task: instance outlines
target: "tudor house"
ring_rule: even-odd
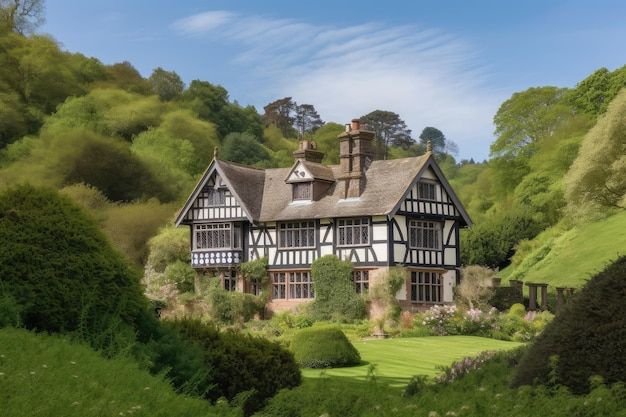
[[[317,258],[329,254],[352,261],[355,291],[363,293],[395,265],[404,265],[409,273],[406,283],[396,296],[403,309],[414,311],[453,301],[453,287],[459,282],[459,229],[471,226],[471,220],[436,163],[429,149],[423,156],[390,160],[372,160],[371,148],[374,134],[360,127],[356,118],[338,138],[340,146],[340,165],[328,166],[321,164],[324,155],[313,142],[303,141],[294,153],[294,164],[291,168],[261,169],[220,160],[215,156],[175,220],[176,225],[189,225],[191,235],[191,264],[200,276],[220,276],[223,287],[231,291],[244,291],[258,294],[260,286],[240,279],[238,268],[241,263],[266,256],[269,261],[267,269],[271,294],[268,310],[278,311],[315,298],[310,264]]]

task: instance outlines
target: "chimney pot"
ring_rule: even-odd
[[[360,128],[360,126],[359,119],[352,119],[352,130],[359,130]]]

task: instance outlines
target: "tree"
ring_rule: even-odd
[[[228,93],[226,89],[219,85],[214,85],[206,81],[197,80],[193,80],[188,87],[182,94],[182,99],[186,106],[190,108],[201,118],[208,121],[216,122],[216,116],[228,102]]]
[[[626,66],[623,67],[610,73],[606,68],[600,68],[591,75],[582,81],[572,90],[568,91],[567,97],[577,109],[597,117],[605,112],[613,99],[626,85]]]
[[[411,130],[407,128],[406,123],[400,118],[398,114],[388,111],[377,110],[360,117],[361,124],[366,126],[375,133],[375,159],[387,159],[388,155],[388,148],[390,145],[399,146],[406,146],[414,141],[411,137]]]
[[[489,298],[493,295],[492,280],[496,275],[496,271],[487,267],[476,265],[469,265],[461,268],[461,282],[456,288],[456,295],[466,302],[470,309],[484,307],[487,305]]]
[[[324,123],[315,109],[313,105],[307,104],[298,105],[296,102],[295,107],[295,126],[300,134],[300,138],[304,139],[306,133],[312,136],[316,131],[318,129],[324,125]]]
[[[270,156],[266,149],[261,145],[255,137],[248,133],[230,133],[224,140],[222,151],[222,155],[223,159],[243,164],[250,165],[266,160],[270,159]]]
[[[286,97],[268,104],[264,108],[264,113],[261,119],[266,126],[272,124],[281,130],[284,137],[291,137],[295,136],[293,127],[295,119],[292,115],[296,104],[293,102],[291,97]]]
[[[609,106],[605,115],[601,117],[593,128],[588,132],[583,141],[578,155],[564,179],[566,191],[565,196],[571,211],[580,211],[582,215],[588,210],[596,210],[600,208],[617,208],[626,209],[626,120],[624,116],[626,112],[626,89],[622,91]]]
[[[508,160],[512,159],[518,156],[530,157],[535,151],[535,145],[553,133],[558,126],[573,114],[572,108],[568,105],[564,97],[568,89],[553,87],[540,87],[538,88],[530,88],[523,92],[514,93],[511,98],[504,102],[500,107],[494,118],[496,140],[491,145],[491,155],[495,157],[503,157]]]
[[[151,87],[149,81],[143,78],[137,69],[128,61],[122,61],[124,62],[114,64],[106,67],[107,76],[112,82],[115,88],[119,88],[131,92],[147,94],[151,91]]]
[[[45,22],[45,0],[0,0],[0,32],[5,31],[12,31],[24,35],[32,33]]]
[[[152,73],[149,79],[153,92],[159,96],[162,101],[170,101],[176,98],[182,94],[184,89],[184,83],[176,72],[172,71],[166,71],[160,67],[157,67]]]
[[[224,138],[231,133],[247,133],[255,137],[261,137],[263,133],[263,125],[261,119],[254,106],[241,107],[236,101],[233,103],[229,103],[222,108],[219,113],[215,122],[217,129],[220,138]]]

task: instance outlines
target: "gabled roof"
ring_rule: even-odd
[[[319,180],[329,182],[334,182],[335,180],[332,169],[328,166],[324,165],[320,163],[302,160],[298,160],[289,171],[287,176],[285,179],[288,183],[295,182],[298,180],[290,179],[295,171],[301,170],[305,170],[308,174],[310,180]]]
[[[258,191],[263,189],[265,174],[263,170],[252,167],[231,162],[214,159],[205,171],[179,213],[175,221],[176,226],[180,225],[183,221],[187,213],[215,170],[221,176],[222,180],[241,205],[250,222],[255,222],[259,217],[262,201],[262,194]]]
[[[358,198],[344,199],[346,182],[338,179],[342,177],[340,165],[328,166],[307,161],[298,161],[294,167],[263,170],[225,161],[214,159],[188,199],[176,220],[176,225],[180,224],[212,173],[217,170],[224,182],[243,207],[249,219],[252,223],[305,219],[384,215],[391,216],[396,213],[405,197],[420,179],[427,169],[431,168],[447,193],[453,201],[462,217],[462,225],[470,226],[472,222],[430,152],[418,157],[373,161],[364,176],[365,185],[363,193]],[[292,185],[285,181],[300,162],[314,178],[334,182],[322,197],[313,201],[292,201]]]

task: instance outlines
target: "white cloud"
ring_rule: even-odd
[[[493,141],[492,119],[502,98],[484,87],[484,79],[488,76],[473,45],[448,33],[410,26],[388,27],[375,23],[339,27],[317,26],[288,19],[273,19],[257,16],[238,16],[224,11],[203,13],[174,22],[174,28],[183,35],[210,33],[210,39],[235,45],[230,63],[243,73],[242,78],[259,80],[260,88],[276,96],[268,97],[266,104],[278,98],[290,96],[299,103],[314,104],[323,120],[344,123],[375,110],[395,111],[407,124],[416,139],[425,126],[436,127],[459,145],[461,157],[481,160],[487,157],[489,144]]]
[[[185,35],[201,35],[215,29],[222,27],[232,21],[237,16],[233,13],[225,11],[211,11],[190,16],[179,20],[173,23],[172,26],[175,30]]]

